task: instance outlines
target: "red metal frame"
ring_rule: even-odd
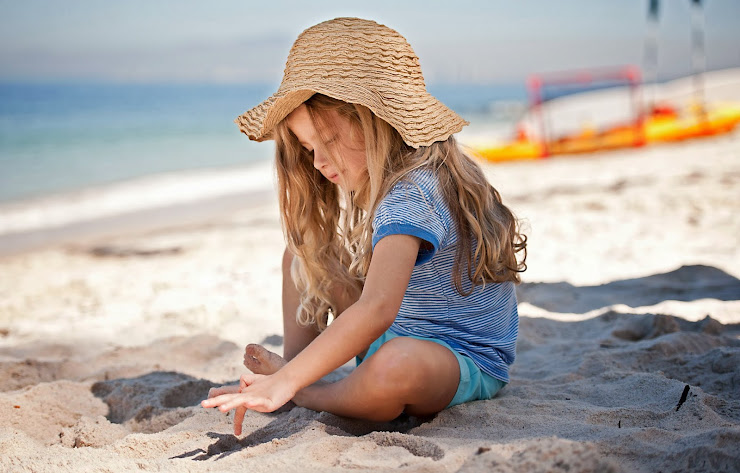
[[[540,143],[543,157],[549,156],[547,126],[542,109],[544,101],[543,90],[546,86],[581,84],[585,85],[597,83],[601,81],[624,81],[630,86],[632,101],[632,108],[634,115],[635,140],[634,147],[645,145],[644,126],[644,114],[642,109],[641,86],[642,80],[639,67],[631,65],[621,67],[596,69],[564,71],[546,74],[535,74],[528,77],[527,85],[530,101],[530,107],[536,115],[540,130]]]

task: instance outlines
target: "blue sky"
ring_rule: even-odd
[[[555,0],[427,1],[377,0],[360,2],[319,0],[300,2],[233,0],[145,0],[111,1],[89,0],[44,1],[38,0],[0,0],[0,81],[41,81],[74,80],[132,82],[278,82],[291,44],[300,31],[316,23],[337,16],[356,16],[373,19],[392,27],[406,36],[420,57],[427,82],[518,82],[531,73],[642,62],[648,0]],[[663,0],[659,28],[659,74],[664,77],[687,75],[691,70],[691,9],[689,0]],[[707,67],[714,69],[740,66],[740,0],[705,0]]]

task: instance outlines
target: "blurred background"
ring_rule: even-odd
[[[470,121],[476,131],[497,136],[511,133],[527,102],[526,79],[532,73],[645,64],[647,37],[657,51],[650,80],[664,81],[692,74],[692,3],[688,0],[662,2],[659,23],[651,25],[648,19],[649,1],[641,0],[418,1],[379,0],[364,2],[318,0],[311,2],[257,2],[226,0],[207,2],[184,0],[102,2],[93,0],[43,1],[0,1],[0,207],[54,197],[66,198],[83,189],[101,189],[108,184],[148,176],[204,169],[223,171],[223,176],[250,164],[268,162],[273,155],[272,143],[253,143],[239,133],[232,119],[270,95],[277,88],[291,43],[304,28],[339,15],[370,18],[395,29],[406,37],[419,55],[429,91]],[[736,0],[707,0],[703,9],[704,68],[709,71],[740,66],[740,2]],[[198,193],[190,184],[172,193]]]

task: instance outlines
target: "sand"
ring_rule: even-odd
[[[529,268],[519,289],[521,330],[511,382],[495,399],[456,406],[429,419],[405,418],[378,425],[298,408],[275,414],[247,413],[242,437],[232,436],[231,416],[196,406],[210,387],[238,379],[244,344],[257,342],[281,350],[280,293],[281,234],[275,198],[245,199],[244,206],[208,219],[149,230],[118,228],[114,237],[94,236],[1,257],[0,271],[0,472],[177,471],[323,472],[352,470],[453,472],[740,471],[740,152],[740,134],[643,149],[484,167],[488,176],[526,225],[529,238]]]

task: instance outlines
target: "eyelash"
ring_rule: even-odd
[[[327,139],[326,145],[332,144],[338,140],[338,136],[337,138],[336,136],[332,138],[328,140]],[[313,156],[314,150],[310,150],[306,149],[306,151]]]

